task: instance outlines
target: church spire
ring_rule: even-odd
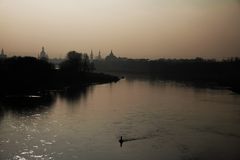
[[[0,56],[0,59],[4,59],[7,58],[7,55],[5,55],[4,50],[3,48],[2,48]]]
[[[94,57],[93,53],[93,50],[91,50],[90,56],[90,60],[93,61],[93,55]]]
[[[97,57],[97,60],[102,60],[101,53],[100,49]]]

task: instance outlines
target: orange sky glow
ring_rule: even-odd
[[[64,57],[68,51],[73,50],[90,53],[91,48],[97,56],[99,49],[105,57],[112,49],[117,56],[135,58],[148,58],[152,59],[161,58],[193,58],[197,57],[212,58],[223,58],[240,56],[240,1],[236,0],[40,0],[0,0],[0,48],[4,48],[5,52],[9,55],[21,55],[36,56],[40,51],[42,46],[45,46],[46,50],[50,57]]]

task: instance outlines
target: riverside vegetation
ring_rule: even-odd
[[[0,94],[10,94],[41,91],[63,89],[67,87],[74,87],[92,84],[99,83],[117,82],[120,79],[118,77],[105,74],[101,73],[94,73],[94,66],[92,62],[91,63],[87,54],[79,53],[75,51],[71,51],[66,55],[66,60],[61,63],[58,69],[52,64],[45,60],[38,59],[33,57],[13,57],[0,60],[0,76],[1,74],[0,83]]]

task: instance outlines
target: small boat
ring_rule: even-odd
[[[121,148],[124,141],[122,138],[122,135],[119,141],[120,145]]]

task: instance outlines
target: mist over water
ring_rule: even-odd
[[[87,159],[91,160],[98,159],[163,159],[167,160],[192,159],[214,159],[223,160],[228,159],[232,160],[239,159],[240,137],[239,117],[240,109],[240,96],[227,90],[222,89],[216,90],[204,88],[200,88],[172,82],[167,82],[142,78],[132,78],[128,77],[116,83],[92,86],[78,91],[70,91],[53,95],[55,98],[51,99],[50,103],[43,103],[39,106],[36,106],[31,110],[20,112],[18,107],[11,107],[1,104],[0,119],[0,159],[42,159]],[[121,148],[118,141],[121,135],[125,141]]]

